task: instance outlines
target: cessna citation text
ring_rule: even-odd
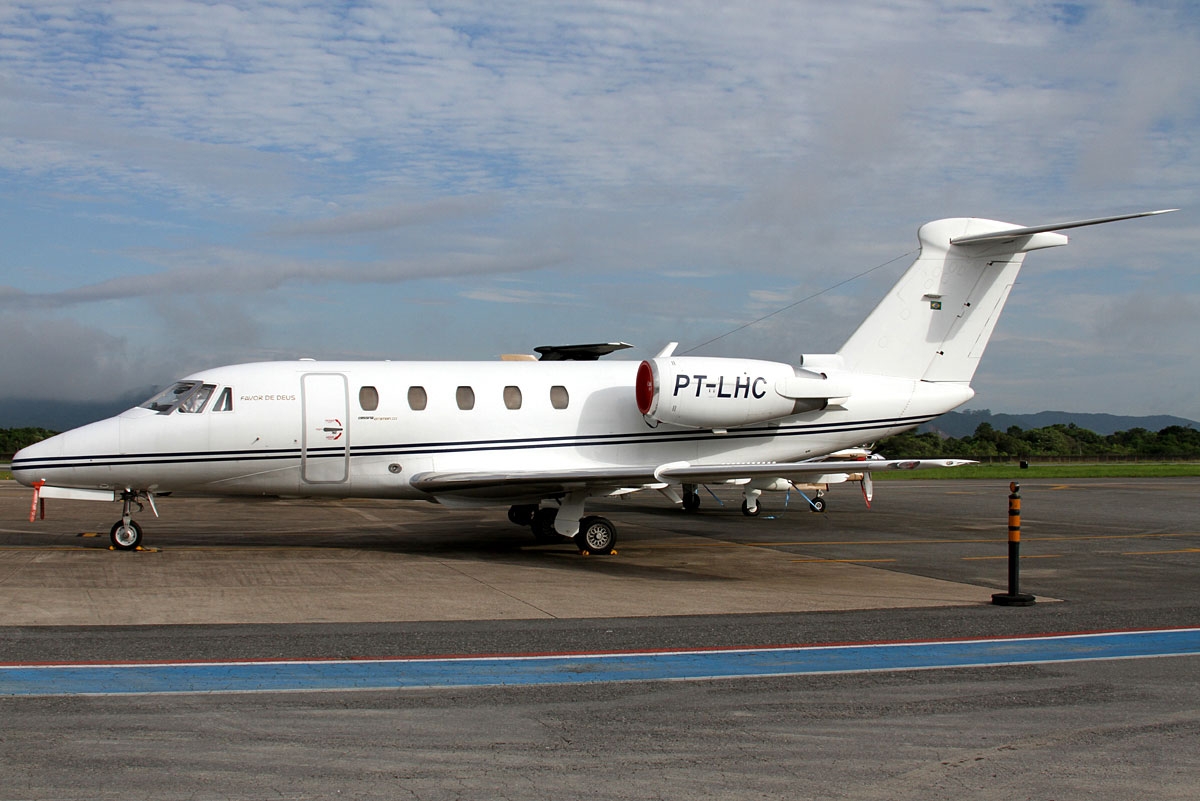
[[[673,345],[645,362],[600,360],[624,343],[541,348],[542,360],[482,362],[335,362],[306,360],[225,366],[187,376],[137,408],[26,447],[12,459],[15,479],[34,488],[33,514],[50,498],[123,501],[122,516],[110,529],[114,548],[137,549],[143,537],[132,511],[166,493],[423,499],[449,505],[507,505],[512,522],[531,526],[539,540],[573,538],[582,552],[611,553],[617,537],[613,523],[584,511],[589,499],[658,488],[688,508],[696,508],[699,484],[732,483],[743,487],[745,514],[758,514],[760,492],[862,478],[866,492],[871,471],[959,465],[955,460],[841,459],[831,454],[920,425],[972,398],[971,379],[1027,252],[1067,244],[1059,230],[1160,213],[1145,213],[1030,227],[974,218],[943,219],[921,226],[919,257],[837,353],[798,356],[793,364],[747,359],[675,356]]]

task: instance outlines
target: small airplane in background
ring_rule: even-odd
[[[294,360],[219,367],[191,374],[136,408],[31,445],[13,456],[13,476],[34,490],[32,519],[50,498],[122,501],[122,515],[109,532],[114,549],[137,549],[144,535],[132,512],[166,494],[422,499],[450,506],[507,505],[512,522],[531,526],[538,541],[572,539],[584,553],[612,553],[618,537],[613,522],[584,512],[588,500],[655,488],[690,510],[699,506],[698,486],[720,484],[741,485],[745,515],[758,515],[760,493],[826,485],[856,477],[869,501],[871,472],[959,465],[965,461],[876,459],[859,452],[830,458],[831,454],[916,427],[972,399],[971,380],[1027,252],[1068,244],[1061,230],[1165,213],[1171,209],[1027,227],[977,218],[938,219],[919,228],[920,253],[911,266],[836,354],[799,354],[792,363],[734,358],[674,355],[675,343],[643,362],[600,359],[630,345],[613,343],[538,348],[541,359],[486,362],[374,362]]]

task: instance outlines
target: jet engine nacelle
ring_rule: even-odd
[[[797,369],[787,364],[767,361],[713,357],[661,357],[641,362],[636,379],[636,400],[639,411],[648,418],[659,422],[689,427],[721,429],[764,422],[827,407],[831,398],[841,399],[848,395],[822,374]]]

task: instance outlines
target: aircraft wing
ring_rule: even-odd
[[[838,474],[951,467],[974,463],[968,460],[950,459],[810,461],[786,463],[733,463],[694,465],[684,462],[638,467],[601,467],[573,470],[547,471],[521,471],[505,473],[428,472],[415,475],[411,481],[412,487],[435,496],[452,496],[481,500],[536,500],[582,490],[598,494],[625,489],[660,488],[673,483],[711,484],[763,478],[778,478],[807,483],[825,483],[820,477]]]
[[[428,472],[415,475],[410,482],[414,488],[435,496],[453,496],[482,500],[536,501],[578,490],[590,490],[598,494],[623,488],[640,489],[651,485],[664,483],[654,477],[654,466],[639,467],[608,467],[552,471],[520,471],[501,473],[448,472]]]

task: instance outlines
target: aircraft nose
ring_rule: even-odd
[[[78,473],[94,466],[105,457],[119,452],[119,421],[114,417],[59,434],[28,446],[14,455],[12,462],[13,477],[21,484],[31,486],[37,481],[44,481],[50,485],[62,484],[68,486],[76,483],[81,477]]]
[[[32,486],[33,482],[43,477],[38,474],[56,460],[60,460],[63,455],[65,442],[62,433],[28,446],[17,452],[12,459],[12,473],[15,480],[26,486]]]

